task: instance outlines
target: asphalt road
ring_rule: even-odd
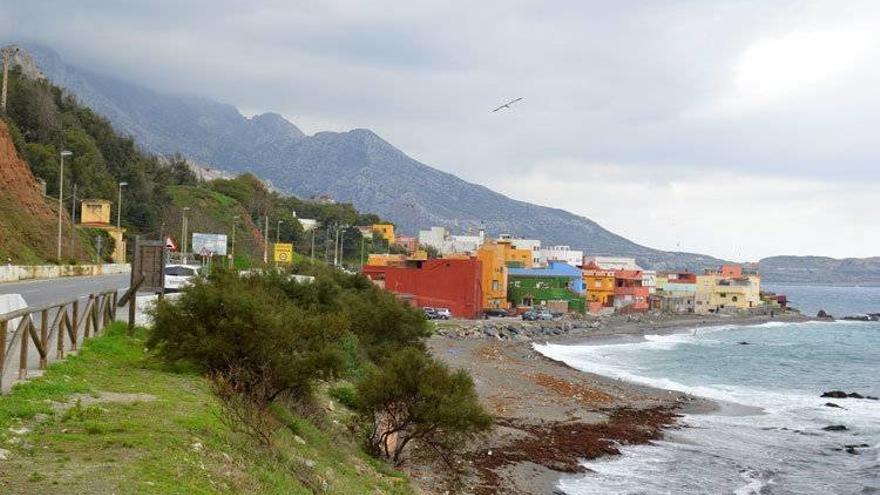
[[[130,277],[129,273],[89,277],[71,277],[4,283],[0,283],[0,294],[20,294],[25,300],[28,305],[36,307],[53,303],[71,300],[75,297],[83,299],[92,293],[115,289],[119,290],[126,289],[129,285]]]

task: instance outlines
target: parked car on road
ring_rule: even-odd
[[[424,307],[423,310],[426,318],[430,320],[435,319],[437,318],[437,314],[435,309],[432,307]]]
[[[192,279],[199,275],[202,267],[198,265],[168,264],[165,268],[164,275],[164,288],[165,292],[177,292],[181,290],[191,283]]]
[[[447,320],[451,319],[452,315],[450,310],[447,308],[436,308],[435,310],[436,318],[439,319],[443,319]]]
[[[509,312],[505,309],[501,308],[489,308],[484,310],[484,315],[491,317],[505,317],[510,316]]]
[[[544,309],[531,309],[522,314],[522,319],[528,321],[548,320],[552,320],[554,317],[548,310]]]

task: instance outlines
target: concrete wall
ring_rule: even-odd
[[[102,275],[122,273],[126,273],[130,271],[130,264],[104,264],[102,265],[42,265],[24,266],[6,265],[0,266],[0,283],[24,280],[56,278],[65,277]]]

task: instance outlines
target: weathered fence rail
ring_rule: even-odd
[[[117,293],[114,289],[89,295],[84,308],[80,312],[80,299],[74,299],[39,307],[28,307],[0,315],[0,395],[11,388],[11,384],[3,380],[7,377],[7,369],[15,359],[15,354],[18,353],[18,380],[26,380],[30,369],[45,369],[51,361],[63,359],[66,353],[77,350],[85,339],[101,334],[108,325],[115,320],[117,305]]]

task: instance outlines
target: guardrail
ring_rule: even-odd
[[[0,395],[6,390],[3,382],[9,363],[14,360],[14,354],[17,346],[19,359],[18,380],[27,379],[29,370],[34,368],[45,369],[51,360],[62,360],[67,352],[76,351],[85,339],[101,334],[110,323],[115,320],[117,305],[117,290],[110,290],[89,295],[84,309],[81,313],[79,298],[40,307],[28,307],[0,315]],[[39,355],[38,363],[32,362]],[[49,356],[54,348],[54,357]],[[32,347],[37,354],[31,354]],[[35,318],[40,321],[37,325]]]

